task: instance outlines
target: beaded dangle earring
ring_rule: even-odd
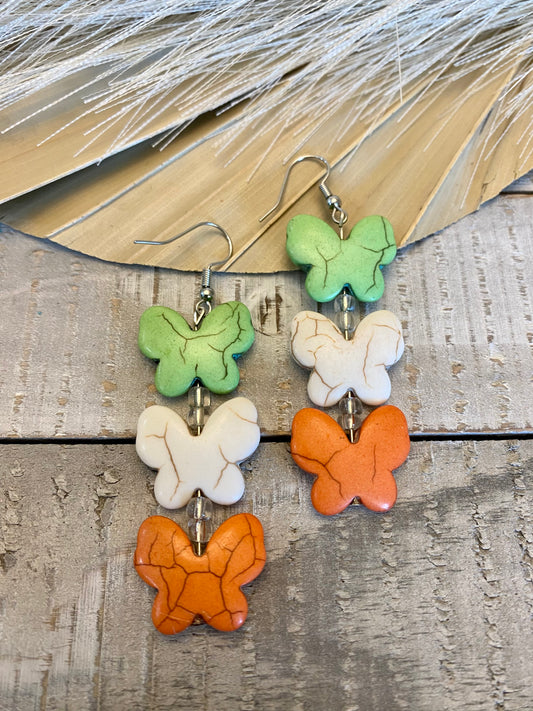
[[[261,222],[279,208],[293,167],[304,160],[319,162],[326,170],[318,186],[326,200],[338,232],[322,220],[311,215],[297,215],[288,222],[286,248],[291,261],[308,273],[304,284],[309,295],[319,303],[335,300],[336,324],[319,312],[303,311],[294,316],[291,329],[291,353],[300,365],[311,370],[307,388],[310,400],[321,408],[340,404],[340,424],[320,409],[306,408],[296,414],[292,423],[291,455],[301,468],[317,477],[311,491],[312,503],[319,512],[326,515],[336,514],[352,503],[360,503],[374,511],[388,511],[394,504],[398,493],[392,471],[401,465],[408,456],[410,443],[405,416],[397,407],[382,404],[390,397],[391,386],[387,368],[399,360],[404,348],[400,321],[388,310],[373,311],[355,327],[356,298],[362,302],[374,302],[382,296],[385,287],[381,268],[395,258],[396,248],[391,225],[383,216],[368,216],[356,223],[348,236],[343,233],[348,217],[338,196],[332,193],[326,183],[331,167],[323,157],[312,155],[298,157],[287,169],[277,202],[260,220]],[[361,402],[377,407],[359,427],[358,416],[362,411]]]
[[[200,297],[195,306],[192,329],[183,316],[168,307],[152,306],[142,314],[139,329],[139,345],[142,353],[158,362],[155,378],[156,388],[166,396],[179,396],[188,391],[189,414],[186,422],[170,408],[156,405],[147,408],[139,418],[136,443],[137,452],[144,463],[158,471],[154,485],[154,496],[160,505],[170,510],[187,506],[188,536],[179,525],[167,517],[153,516],[144,521],[139,530],[134,565],[140,577],[158,591],[152,609],[152,619],[158,631],[170,635],[184,630],[199,617],[218,630],[231,631],[240,627],[247,617],[247,601],[240,587],[256,578],[264,567],[266,557],[261,523],[254,515],[241,513],[231,516],[211,535],[212,502],[223,505],[235,504],[244,493],[244,479],[238,465],[256,451],[260,438],[256,407],[245,397],[232,398],[216,409],[209,419],[210,393],[227,394],[238,386],[239,372],[235,359],[250,348],[255,337],[249,311],[242,302],[232,301],[213,307],[214,291],[211,286],[211,270],[231,259],[233,248],[230,237],[218,224],[202,221],[167,241],[135,241],[144,244],[165,244],[206,225],[219,230],[228,243],[228,256],[220,262],[213,262],[203,270]]]

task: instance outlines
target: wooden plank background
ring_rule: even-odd
[[[407,348],[402,360],[390,371],[393,384],[391,402],[406,411],[411,433],[481,432],[486,433],[531,431],[533,427],[533,403],[526,385],[531,382],[531,335],[533,242],[530,238],[533,221],[533,199],[510,194],[490,203],[479,212],[460,221],[439,235],[401,250],[395,262],[386,269],[386,296],[370,308],[389,308],[399,315]],[[139,412],[154,401],[180,408],[182,404],[162,398],[153,387],[154,364],[141,356],[136,345],[138,320],[145,308],[155,303],[173,307],[190,318],[198,296],[199,275],[101,262],[48,243],[3,230],[0,245],[0,266],[5,314],[1,344],[0,437],[133,437]],[[304,290],[302,272],[267,275],[215,275],[213,280],[218,302],[238,298],[249,307],[258,337],[251,351],[240,359],[241,384],[237,392],[256,402],[264,434],[287,435],[294,413],[308,404],[306,392],[307,373],[293,362],[286,343],[292,317],[303,308],[317,308]],[[331,315],[331,304],[321,309]]]
[[[288,451],[289,426],[296,411],[307,404],[306,375],[289,357],[287,339],[290,320],[299,309],[315,307],[302,289],[302,274],[214,276],[218,301],[239,298],[249,306],[257,332],[256,344],[241,360],[240,393],[257,403],[264,438],[257,452],[244,466],[246,494],[231,510],[216,506],[216,524],[237,511],[253,511],[263,522],[268,559],[264,572],[246,590],[251,612],[242,630],[226,635],[200,624],[171,639],[158,634],[149,620],[154,591],[139,579],[131,565],[137,529],[144,518],[159,511],[152,494],[153,474],[137,459],[133,441],[137,417],[147,404],[165,401],[184,416],[185,400],[166,401],[153,390],[153,364],[141,356],[136,346],[137,322],[144,308],[157,302],[191,314],[199,279],[189,274],[104,263],[3,228],[0,237],[3,308],[0,371],[0,709],[244,709],[341,709],[347,711],[482,709],[530,711],[533,706],[533,546],[531,473],[533,469],[532,336],[533,183],[528,179],[440,234],[403,250],[386,272],[386,293],[378,308],[391,308],[402,320],[407,347],[404,358],[392,369],[392,402],[405,411],[413,441],[409,460],[397,473],[400,499],[392,511],[380,516],[356,506],[333,518],[316,514],[309,501],[311,478],[294,465]],[[169,515],[185,526],[184,511]]]

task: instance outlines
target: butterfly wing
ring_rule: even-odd
[[[342,255],[342,243],[336,232],[324,221],[314,216],[306,215],[297,215],[289,221],[287,228],[287,238],[286,247],[289,258],[299,267],[308,271],[305,283],[308,294],[315,300],[319,302],[331,301],[342,289],[345,283],[345,267]]]
[[[185,422],[171,408],[155,405],[143,411],[140,415],[137,428],[136,447],[138,455],[146,465],[158,471],[154,485],[154,494],[159,504],[170,509],[180,508],[186,504],[199,484],[196,480],[196,474],[190,463],[191,454],[190,450],[196,446]]]
[[[397,249],[391,224],[386,218],[375,215],[364,218],[355,224],[348,239],[343,241],[343,247],[345,262],[349,266],[350,272],[345,282],[349,283],[354,294],[359,301],[370,302],[378,300],[383,295],[384,287],[384,281],[381,268],[392,261],[396,255]]]
[[[343,362],[346,352],[346,343],[340,331],[332,321],[322,314],[310,311],[298,312],[291,323],[291,352],[296,361],[304,367],[313,369],[308,381],[308,395],[313,403],[322,407],[331,405],[338,401],[350,387],[344,376],[344,367],[339,368],[338,364]]]
[[[233,504],[241,498],[244,492],[244,480],[238,464],[252,454],[256,449],[260,440],[260,429],[257,423],[257,410],[251,401],[241,396],[230,400],[218,407],[208,420],[199,439],[205,452],[210,453],[203,467],[202,481],[200,486],[204,494],[217,503],[224,505]]]
[[[249,349],[255,339],[249,311],[243,303],[234,301],[224,303],[214,308],[203,320],[198,330],[192,330],[184,318],[177,312],[166,307],[152,306],[141,315],[139,330],[139,348],[146,356],[159,361],[156,371],[155,382],[158,391],[167,396],[173,397],[185,393],[195,379],[200,379],[205,386],[214,393],[225,394],[235,389],[239,381],[239,371],[235,361],[236,357]]]
[[[378,512],[388,511],[395,504],[397,493],[396,483],[392,471],[404,463],[409,453],[410,443],[407,422],[403,413],[396,407],[388,405],[376,409],[368,416],[361,426],[359,440],[353,447],[356,449],[357,467],[359,474],[352,490],[353,496],[358,498],[365,507]]]
[[[324,315],[310,311],[302,311],[295,316],[291,324],[291,352],[296,361],[305,368],[315,368],[318,351],[325,350],[337,349],[342,346],[344,339],[340,331],[332,321]]]
[[[343,367],[345,374],[345,379],[349,386],[355,390],[359,398],[365,403],[371,405],[381,405],[390,397],[391,383],[386,369],[397,362],[403,353],[404,347],[401,325],[398,319],[391,311],[382,310],[370,314],[361,321],[357,328],[350,346],[352,351],[350,359],[344,364],[331,364],[338,371]]]
[[[139,576],[158,591],[152,608],[152,619],[158,630],[165,634],[175,634],[189,626],[197,615],[202,616],[207,623],[219,630],[232,631],[241,626],[247,616],[247,601],[239,586],[254,580],[264,567],[266,556],[264,547],[262,526],[256,517],[248,514],[237,514],[224,522],[213,535],[203,555],[196,556],[185,533],[176,523],[164,517],[155,516],[144,521],[139,530],[134,563]]]
[[[167,396],[175,396],[183,394],[190,387],[196,376],[194,360],[190,358],[188,346],[194,333],[181,315],[172,309],[160,306],[151,306],[142,315],[139,324],[138,344],[142,353],[151,359],[159,361],[154,379],[157,390]]]
[[[134,559],[134,564],[138,574],[145,582],[158,590],[152,609],[152,620],[156,628],[164,634],[175,634],[183,630],[192,623],[196,615],[195,610],[186,608],[181,601],[194,559],[194,553],[186,533],[173,520],[160,516],[154,516],[145,520],[138,531],[137,544]]]
[[[250,312],[242,302],[232,301],[218,305],[203,319],[200,329],[196,331],[191,355],[197,364],[197,376],[210,391],[219,394],[226,394],[233,391],[239,384],[240,375],[235,359],[250,348],[254,341],[255,334],[251,321]]]
[[[215,531],[206,548],[205,555],[209,560],[210,569],[219,581],[215,591],[222,597],[214,599],[209,605],[205,605],[201,614],[210,625],[222,631],[231,631],[239,628],[246,619],[248,608],[246,597],[240,588],[255,579],[264,567],[266,559],[263,529],[259,520],[251,514],[236,514],[228,519]]]
[[[292,423],[291,453],[294,460],[299,467],[317,477],[311,491],[311,499],[316,510],[326,515],[331,515],[342,511],[353,499],[345,481],[347,475],[336,466],[336,461],[350,447],[350,443],[341,427],[327,413],[311,408],[304,408],[296,413]]]

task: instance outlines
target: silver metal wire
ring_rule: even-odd
[[[215,228],[223,235],[227,242],[228,246],[228,254],[224,259],[209,263],[202,271],[200,295],[200,299],[196,304],[193,318],[194,320],[195,329],[198,329],[203,319],[212,309],[212,302],[214,295],[214,291],[211,287],[211,278],[213,268],[225,264],[233,256],[233,244],[231,239],[227,232],[218,224],[210,221],[203,221],[193,225],[182,232],[166,240],[135,240],[134,244],[156,245],[158,246],[168,244],[180,238],[201,227],[207,226]]]
[[[305,155],[297,158],[290,164],[285,174],[277,201],[259,220],[259,223],[263,221],[278,209],[282,201],[288,182],[291,171],[296,165],[306,160],[311,160],[319,163],[324,167],[326,171],[319,181],[318,186],[325,198],[331,212],[332,220],[338,225],[339,229],[340,238],[344,240],[343,227],[348,218],[347,213],[342,209],[340,198],[332,193],[326,183],[329,177],[331,169],[329,163],[324,157],[317,155]]]
[[[203,221],[193,225],[182,232],[168,239],[159,241],[153,240],[135,240],[134,243],[136,244],[155,245],[159,246],[168,244],[180,238],[201,227],[206,226],[212,227],[218,230],[223,235],[227,242],[228,246],[228,254],[224,259],[209,263],[203,272],[209,271],[209,276],[213,267],[220,266],[226,263],[230,259],[233,254],[233,244],[231,239],[227,232],[218,224],[210,221]],[[204,285],[209,287],[209,284]]]

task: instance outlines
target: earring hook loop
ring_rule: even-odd
[[[311,160],[320,163],[325,168],[326,172],[319,180],[318,188],[319,188],[327,198],[331,193],[326,185],[326,181],[329,177],[331,168],[328,161],[322,156],[309,154],[311,155],[304,155],[297,158],[290,164],[286,171],[279,194],[278,198],[274,206],[259,219],[259,223],[263,221],[278,209],[282,201],[288,182],[291,171],[298,164],[307,160]]]
[[[165,245],[177,240],[182,237],[199,228],[206,226],[215,228],[223,235],[228,245],[228,255],[223,259],[218,261],[212,262],[205,267],[204,271],[211,271],[213,267],[221,266],[227,262],[233,256],[233,244],[231,239],[227,232],[218,224],[210,221],[203,221],[191,226],[182,232],[168,239],[159,241],[153,240],[134,240],[134,244],[155,245],[160,246]]]
[[[318,155],[311,154],[298,157],[290,164],[285,174],[277,201],[273,207],[259,219],[259,223],[263,221],[278,209],[282,201],[288,182],[291,171],[297,164],[307,160],[311,160],[322,164],[326,172],[318,181],[318,186],[324,197],[331,212],[331,216],[334,223],[338,225],[339,229],[340,238],[344,240],[343,227],[348,218],[347,213],[341,208],[341,201],[339,197],[331,192],[326,183],[329,177],[331,169],[329,162],[323,157]]]
[[[233,244],[231,239],[227,232],[218,224],[210,221],[203,221],[191,226],[182,232],[168,239],[159,241],[153,240],[134,240],[134,244],[155,245],[166,245],[180,238],[201,227],[207,226],[217,229],[224,237],[228,245],[228,254],[224,259],[212,262],[203,268],[201,278],[200,300],[196,304],[193,317],[195,329],[199,328],[202,321],[205,317],[212,309],[212,304],[214,296],[214,292],[211,286],[211,275],[213,267],[221,266],[230,260],[233,254]]]

